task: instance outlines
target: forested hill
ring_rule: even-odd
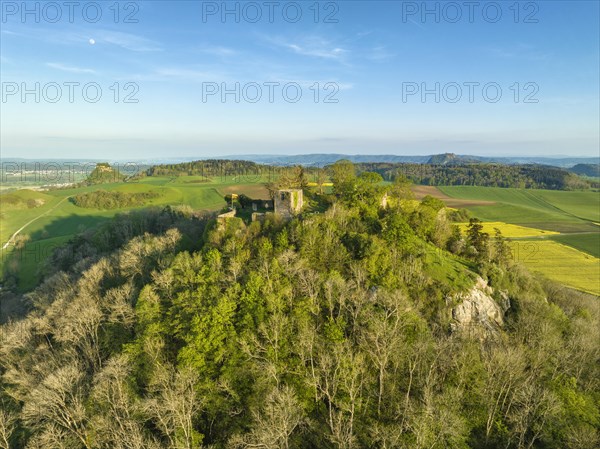
[[[254,162],[241,160],[223,160],[215,159],[213,160],[202,160],[172,164],[164,164],[152,166],[142,173],[142,176],[178,176],[183,175],[212,177],[254,173],[261,172],[266,172],[270,166],[261,165]]]
[[[305,192],[308,209],[288,222],[273,214],[251,224],[234,217],[221,226],[184,209],[151,210],[122,216],[95,232],[83,233],[55,254],[46,271],[46,281],[27,297],[31,310],[27,318],[0,328],[0,446],[15,448],[133,448],[137,449],[222,448],[549,448],[596,448],[599,441],[599,314],[597,299],[537,280],[512,260],[501,235],[487,236],[476,219],[464,234],[448,220],[448,211],[433,197],[414,202],[403,179],[387,189],[388,208],[381,207],[381,177],[375,173],[355,174],[351,164],[341,163],[332,168],[333,195]]]
[[[451,158],[458,161],[467,162],[496,163],[508,165],[521,164],[537,164],[568,168],[578,164],[599,164],[599,157],[553,157],[527,156],[501,157],[466,155],[448,153],[433,155],[379,155],[366,152],[362,154],[334,154],[330,153],[322,154],[280,155],[240,155],[227,157],[227,159],[241,159],[263,164],[284,165],[322,166],[334,163],[339,160],[349,160],[355,163],[375,162],[390,163],[427,163],[432,160]]]
[[[358,171],[373,171],[379,173],[386,180],[391,181],[399,175],[406,177],[416,184],[429,185],[470,185],[488,187],[536,188],[541,189],[564,190],[588,188],[593,184],[564,169],[550,166],[536,165],[514,165],[479,163],[450,163],[446,160],[443,165],[429,164],[401,164],[379,163],[362,163],[357,165]]]
[[[531,164],[527,165],[511,165],[492,163],[469,162],[463,157],[454,157],[454,155],[442,155],[431,158],[427,164],[411,163],[363,162],[355,165],[359,172],[367,171],[379,173],[387,181],[392,181],[399,175],[407,178],[415,184],[430,185],[468,185],[498,187],[552,189],[550,190],[568,190],[598,187],[598,183],[581,178],[576,174],[558,167]],[[287,171],[292,171],[299,166],[264,165],[242,160],[202,160],[175,164],[167,164],[152,166],[139,176],[176,176],[187,175],[202,176],[207,179],[241,175],[249,175],[266,179],[285,175]],[[322,168],[309,166],[301,168],[310,179],[320,178],[319,172],[324,170],[327,175],[331,176],[331,164]]]
[[[110,183],[119,182],[123,181],[126,177],[126,175],[122,174],[117,168],[113,167],[108,163],[97,163],[94,169],[83,182],[83,184],[88,185],[92,185]]]
[[[591,177],[600,177],[600,164],[577,164],[568,170],[579,175]]]
[[[453,153],[446,153],[444,154],[434,155],[430,157],[427,163],[433,165],[455,165],[477,163],[482,162],[475,157],[463,156],[457,155]]]

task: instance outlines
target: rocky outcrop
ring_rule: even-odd
[[[506,295],[501,293],[502,298],[501,305],[491,297],[493,291],[482,278],[478,278],[474,287],[466,293],[458,295],[455,299],[461,302],[452,309],[452,317],[451,330],[454,332],[466,332],[484,337],[490,336],[498,333],[500,329],[504,326],[504,316],[506,312],[510,307],[510,300]]]

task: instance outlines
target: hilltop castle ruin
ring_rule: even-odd
[[[286,189],[284,190],[279,190],[275,193],[274,202],[274,209],[275,213],[280,215],[285,218],[291,218],[301,212],[303,205],[303,193],[302,189]]]

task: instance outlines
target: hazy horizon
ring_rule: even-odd
[[[498,155],[488,155],[460,153],[385,153],[375,154],[356,152],[348,152],[344,153],[334,152],[310,153],[285,153],[248,153],[213,155],[209,154],[183,155],[161,155],[142,157],[63,157],[28,157],[5,155],[0,155],[0,161],[5,160],[44,161],[52,160],[61,161],[84,161],[88,160],[94,162],[134,162],[138,161],[162,163],[164,161],[183,161],[224,159],[228,160],[238,158],[250,160],[254,158],[258,159],[279,158],[298,158],[314,156],[321,156],[360,157],[365,158],[406,157],[422,158],[446,154],[454,154],[458,156],[505,159],[536,159],[561,160],[570,159],[577,160],[600,159],[600,155],[577,155],[559,154],[546,156],[540,155],[516,154]]]

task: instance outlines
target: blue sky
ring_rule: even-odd
[[[227,8],[241,12],[222,17],[222,2],[176,1],[120,2],[98,2],[103,16],[95,23],[95,7],[69,9],[65,2],[26,2],[32,12],[24,16],[21,3],[3,1],[1,31],[1,148],[3,157],[133,159],[159,157],[215,157],[238,154],[292,154],[329,152],[353,154],[430,154],[446,152],[486,155],[598,156],[600,143],[599,128],[599,1],[552,1],[530,2],[476,2],[471,12],[464,2],[427,2],[430,14],[423,16],[422,2],[368,1],[313,2],[275,2],[272,22],[266,2],[227,2]],[[81,88],[91,82],[103,92],[97,103],[87,102]],[[204,95],[212,87],[234,89],[239,82],[240,102],[233,95]],[[281,88],[290,82],[293,90],[286,100]],[[33,93],[22,97],[23,87],[41,94],[37,103]],[[255,97],[257,84],[263,97],[255,103],[244,100]],[[289,101],[299,87],[302,97],[297,103]],[[253,24],[257,4],[263,17]],[[69,101],[68,83],[72,83],[73,102]],[[269,84],[273,83],[273,101],[269,102]],[[63,96],[54,102],[57,84]],[[123,102],[129,93],[138,103]],[[422,87],[433,91],[422,98]],[[297,10],[303,16],[293,24]],[[458,85],[463,95],[456,102]],[[88,101],[96,94],[88,89]],[[337,103],[324,102],[327,95]]]

